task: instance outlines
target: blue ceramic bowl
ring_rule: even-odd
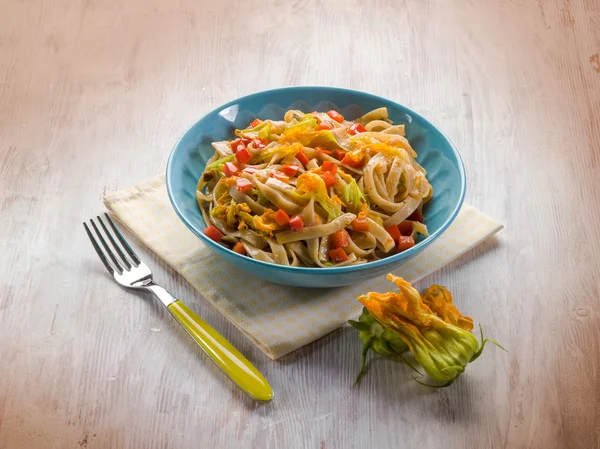
[[[463,202],[466,186],[464,166],[460,156],[455,147],[441,131],[424,118],[406,107],[381,97],[346,89],[323,87],[291,87],[260,92],[234,100],[210,112],[186,131],[173,148],[167,166],[166,181],[169,198],[177,214],[186,225],[214,254],[237,268],[271,282],[300,287],[332,287],[348,285],[385,274],[394,270],[428,246],[444,232],[456,217]],[[423,238],[411,249],[384,259],[356,266],[324,268],[292,267],[266,263],[236,253],[216,243],[204,235],[205,224],[196,202],[195,193],[197,182],[203,172],[206,162],[214,152],[210,142],[232,139],[234,128],[243,129],[255,118],[281,120],[288,109],[297,109],[307,112],[315,110],[324,111],[335,109],[341,112],[347,119],[352,120],[373,109],[383,106],[387,107],[390,119],[395,123],[402,123],[406,125],[407,138],[418,154],[417,160],[428,172],[427,176],[434,189],[434,197],[424,208],[425,223],[430,233],[429,237]]]

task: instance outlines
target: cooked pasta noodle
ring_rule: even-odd
[[[378,108],[353,121],[348,121],[337,111],[305,113],[297,110],[287,110],[282,121],[256,119],[244,130],[235,130],[237,139],[212,143],[215,153],[208,162],[197,187],[196,198],[206,224],[205,232],[207,236],[234,251],[262,261],[284,265],[327,267],[360,264],[386,257],[414,246],[419,233],[428,236],[427,229],[423,222],[422,205],[432,198],[433,190],[426,177],[426,172],[415,160],[416,154],[405,137],[405,127],[389,121],[387,108]]]

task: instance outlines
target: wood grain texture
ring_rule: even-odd
[[[424,1],[232,1],[0,0],[0,448],[377,448],[400,447],[497,448],[600,448],[600,6],[596,0]],[[214,367],[156,301],[120,289],[104,272],[82,230],[81,221],[102,211],[101,195],[162,172],[175,139],[202,114],[235,97],[268,88],[304,84],[331,85],[365,90],[407,104],[445,130],[463,154],[468,174],[468,202],[506,224],[502,234],[420,284],[443,283],[454,292],[459,307],[508,348],[508,354],[491,348],[450,388],[435,392],[415,384],[404,367],[376,358],[359,390],[351,387],[360,359],[360,345],[353,330],[345,328],[276,362],[270,361],[172,271],[136,244],[164,285],[209,321],[261,369],[276,390],[276,400],[268,406],[253,405]]]

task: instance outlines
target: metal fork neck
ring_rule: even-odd
[[[177,300],[172,295],[162,287],[152,282],[144,287],[149,290],[167,307],[171,304]]]

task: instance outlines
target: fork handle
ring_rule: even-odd
[[[168,310],[213,361],[246,393],[254,399],[262,401],[270,401],[273,397],[273,390],[265,378],[251,362],[246,359],[243,355],[212,327],[197,315],[178,299],[167,305]]]

